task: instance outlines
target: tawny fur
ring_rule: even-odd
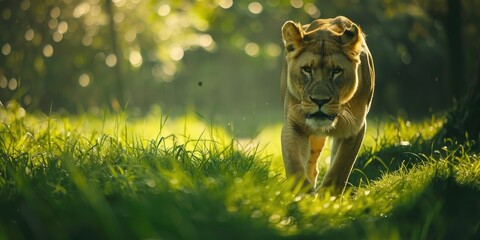
[[[318,19],[307,25],[301,25],[288,20],[282,27],[282,36],[286,51],[281,78],[281,91],[284,103],[284,124],[282,130],[282,151],[287,177],[295,179],[299,183],[313,191],[317,189],[317,160],[324,146],[326,137],[332,137],[331,164],[319,187],[321,192],[328,190],[333,194],[341,194],[344,190],[364,137],[366,126],[366,116],[369,110],[373,95],[375,78],[373,60],[360,27],[345,17],[340,16],[332,19]],[[311,117],[319,113],[329,117]]]

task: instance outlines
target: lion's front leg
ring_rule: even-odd
[[[308,162],[306,168],[307,175],[311,183],[313,183],[314,187],[316,187],[318,172],[318,167],[317,165],[318,159],[323,149],[326,139],[326,137],[312,136],[310,136],[309,139],[310,150],[310,154]]]
[[[334,138],[333,142],[331,158],[332,160],[331,164],[324,177],[320,188],[320,192],[326,191],[330,191],[334,195],[341,195],[345,188],[347,181],[352,170],[358,153],[364,138],[366,126],[365,127],[365,123],[361,130],[355,135],[348,138]]]
[[[310,153],[309,138],[302,133],[298,131],[295,127],[290,124],[286,123],[282,129],[281,138],[282,152],[285,169],[287,178],[295,178],[295,185],[302,183],[304,187],[308,187],[310,191],[314,191],[314,184],[309,181],[306,170],[306,165],[310,157]]]

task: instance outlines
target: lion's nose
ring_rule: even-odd
[[[331,100],[331,98],[325,99],[318,99],[310,97],[310,98],[313,102],[319,106],[319,108],[320,108]]]

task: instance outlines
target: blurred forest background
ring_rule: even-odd
[[[4,105],[13,100],[30,110],[65,111],[69,113],[102,112],[105,107],[116,110],[125,108],[138,116],[147,113],[155,106],[172,115],[193,111],[216,124],[233,126],[238,135],[251,135],[264,125],[282,121],[282,106],[279,91],[279,81],[283,51],[280,29],[284,22],[291,19],[306,24],[317,18],[326,18],[344,15],[358,23],[367,34],[367,40],[376,64],[377,84],[372,111],[373,115],[388,115],[418,118],[446,110],[453,105],[453,99],[461,99],[470,92],[478,93],[476,66],[480,53],[480,0],[343,0],[329,1],[283,0],[249,1],[245,0],[172,0],[168,1],[138,0],[0,0],[0,100]]]

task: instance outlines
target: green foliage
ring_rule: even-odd
[[[312,196],[293,190],[291,184],[283,178],[283,173],[270,166],[272,157],[265,157],[258,147],[242,148],[233,140],[224,141],[213,132],[194,139],[160,130],[154,138],[142,139],[139,134],[130,131],[134,124],[128,116],[106,114],[97,122],[88,116],[80,117],[55,115],[39,116],[28,114],[16,104],[0,108],[0,230],[0,236],[18,239],[46,238],[53,239],[75,238],[129,239],[148,238],[198,239],[235,239],[308,238],[423,239],[428,238],[447,239],[453,236],[464,239],[472,239],[480,235],[478,215],[480,206],[476,200],[480,193],[480,160],[477,153],[471,152],[467,143],[463,145],[452,144],[436,150],[438,145],[425,145],[441,125],[441,121],[434,119],[417,124],[407,123],[401,120],[396,123],[384,123],[373,146],[363,150],[359,167],[368,168],[374,164],[366,158],[381,158],[384,163],[408,150],[414,152],[423,160],[399,166],[386,165],[382,176],[370,178],[370,172],[366,173],[367,184],[354,184],[343,198]],[[160,128],[170,127],[165,119],[160,119]],[[433,130],[423,131],[424,126],[434,126]],[[409,141],[412,147],[405,148],[405,141]]]
[[[377,113],[402,114],[405,110],[410,114],[424,116],[426,112],[436,112],[451,104],[449,81],[455,83],[462,80],[448,79],[447,39],[450,34],[445,27],[445,15],[448,11],[447,0],[431,1],[385,1],[369,0],[365,1],[345,0],[319,2],[310,0],[288,1],[244,1],[216,0],[190,1],[84,0],[14,1],[2,0],[0,5],[0,100],[4,103],[14,99],[27,109],[53,110],[64,109],[70,112],[94,111],[109,106],[115,110],[119,109],[117,99],[126,98],[121,104],[144,113],[154,104],[160,104],[174,114],[183,114],[185,108],[192,107],[203,115],[218,118],[224,122],[234,122],[242,136],[250,136],[265,124],[280,118],[281,102],[278,89],[283,45],[281,41],[280,28],[287,19],[307,23],[318,17],[325,18],[344,15],[358,23],[367,34],[367,40],[376,62],[377,90],[372,111]],[[478,37],[478,1],[462,1],[462,25],[454,27],[464,30],[465,49],[475,49]],[[472,73],[475,51],[467,51],[465,57],[465,75]]]
[[[134,88],[134,94],[150,86],[155,86],[160,81],[171,81],[178,70],[178,61],[182,59],[185,50],[213,47],[213,41],[208,34],[202,33],[209,29],[209,20],[214,8],[208,4],[192,4],[188,1],[157,2],[153,1],[132,1],[92,0],[76,1],[66,0],[38,1],[24,0],[22,1],[0,1],[1,14],[0,21],[0,44],[2,52],[0,56],[0,90],[2,94],[1,101],[16,100],[26,106],[41,107],[45,112],[53,105],[54,109],[63,108],[70,110],[80,110],[104,105],[114,105],[120,93],[116,91],[120,80],[126,81],[121,91]],[[135,103],[144,103],[145,99],[135,96]]]

